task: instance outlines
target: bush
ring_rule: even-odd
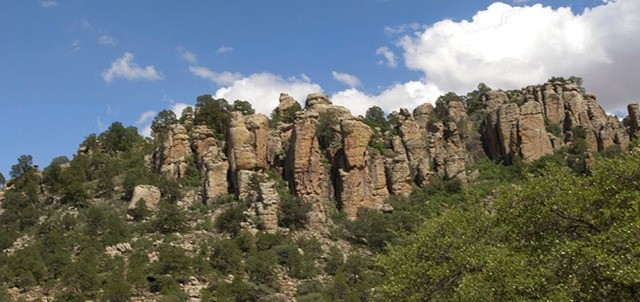
[[[154,230],[159,232],[165,234],[176,232],[184,232],[187,228],[187,222],[186,217],[184,211],[180,208],[175,203],[166,201],[162,201],[159,206],[159,207],[155,221],[153,222],[153,226]]]
[[[223,239],[214,242],[211,247],[210,263],[212,267],[225,274],[235,274],[243,271],[243,257],[242,252],[234,240],[227,239]]]
[[[226,232],[231,234],[235,237],[241,229],[240,223],[245,220],[245,216],[244,212],[247,208],[246,202],[238,202],[237,204],[233,205],[226,210],[218,216],[215,222],[216,228],[221,232]]]

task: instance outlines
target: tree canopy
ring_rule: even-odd
[[[595,162],[590,176],[584,177],[565,167],[549,166],[541,176],[531,178],[520,185],[506,185],[489,201],[485,198],[475,198],[469,193],[466,203],[425,222],[416,233],[389,247],[384,255],[377,257],[377,263],[384,271],[386,280],[381,283],[379,291],[384,300],[417,301],[476,301],[481,300],[504,301],[539,300],[559,301],[638,300],[640,291],[640,218],[640,157],[632,154],[622,159],[602,159]]]

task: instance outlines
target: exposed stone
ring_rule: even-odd
[[[267,143],[269,135],[268,121],[268,117],[262,114],[256,114],[245,116],[235,111],[232,115],[232,119],[228,133],[227,142],[228,150],[229,166],[232,176],[232,180],[236,193],[239,194],[238,181],[238,172],[242,170],[263,170],[268,168],[267,159]]]
[[[305,108],[309,109],[319,105],[332,105],[332,103],[323,93],[319,92],[317,93],[313,93],[308,95],[306,100],[305,103]]]
[[[637,103],[632,103],[634,104],[629,104],[627,107],[628,112],[629,130],[629,134],[632,139],[634,139],[638,137],[637,133],[640,128],[640,109]]]
[[[448,115],[452,117],[455,122],[459,121],[468,117],[466,111],[466,109],[464,105],[461,101],[452,101],[448,103]]]
[[[294,98],[289,95],[285,93],[281,93],[279,99],[279,104],[274,110],[276,114],[281,115],[289,108],[299,103],[294,99]]]
[[[521,156],[524,161],[529,162],[537,159],[547,154],[551,154],[553,150],[552,146],[545,128],[543,112],[540,103],[533,101],[531,101],[524,104],[520,109],[520,119],[518,123],[519,133],[518,133],[520,145],[519,147]]]
[[[182,124],[176,124],[171,126],[169,130],[163,135],[159,146],[154,155],[156,169],[169,178],[177,179],[185,176],[188,165],[186,161],[187,157],[192,154],[189,139],[189,135],[187,130]]]
[[[430,103],[425,103],[420,105],[413,110],[413,116],[419,127],[424,131],[426,131],[431,115],[434,109],[433,105]]]
[[[290,187],[295,195],[301,197],[313,205],[314,216],[320,220],[324,220],[324,207],[321,201],[329,199],[330,193],[327,172],[320,147],[315,133],[318,115],[312,112],[308,112],[297,115],[285,164],[285,179],[290,182]]]
[[[160,201],[161,195],[160,189],[154,186],[150,185],[139,185],[134,187],[131,199],[128,208],[130,210],[135,210],[137,207],[138,200],[142,200],[147,210],[153,211],[157,209]]]
[[[192,147],[196,155],[196,160],[199,167],[202,184],[202,193],[204,201],[208,204],[212,202],[220,195],[228,193],[228,182],[227,177],[229,165],[221,143],[217,141],[212,131],[206,126],[200,125],[193,128],[193,135]]]
[[[261,224],[264,231],[269,232],[274,232],[278,230],[278,212],[281,199],[276,189],[276,185],[274,181],[264,177],[262,181],[258,185],[258,197],[253,205],[253,208],[257,217]]]
[[[361,122],[354,119],[346,119],[341,121],[341,131],[343,139],[343,146],[345,154],[345,158],[348,169],[362,169],[365,164],[366,156],[368,145],[373,133],[369,126]]]

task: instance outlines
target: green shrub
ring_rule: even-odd
[[[242,252],[234,240],[226,239],[222,239],[214,242],[211,247],[210,264],[214,268],[225,274],[236,274],[243,271],[243,257]]]
[[[235,237],[241,228],[240,223],[245,220],[245,216],[244,212],[248,206],[245,202],[239,202],[233,205],[219,215],[216,220],[215,223],[216,228],[221,232],[226,232],[231,234]]]

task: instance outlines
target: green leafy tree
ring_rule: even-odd
[[[170,126],[177,123],[178,119],[173,111],[167,109],[160,111],[153,121],[151,125],[151,129],[155,138],[164,136],[170,130]]]
[[[166,201],[162,201],[159,206],[158,212],[155,220],[153,224],[155,230],[161,233],[166,234],[176,232],[181,232],[187,229],[187,223],[186,216],[184,212],[178,205],[173,202]]]
[[[388,131],[390,127],[389,123],[385,117],[384,111],[378,106],[374,106],[367,109],[365,115],[364,122],[368,125],[373,128],[380,128],[382,132]]]
[[[105,150],[109,153],[125,152],[130,151],[135,147],[137,143],[144,141],[138,134],[137,128],[132,126],[125,128],[121,122],[113,122],[107,130],[99,135],[99,139]]]
[[[0,175],[0,188],[3,188],[5,186],[6,180],[3,174],[1,172]]]
[[[221,139],[225,137],[231,120],[231,116],[230,111],[231,107],[225,99],[215,99],[210,95],[202,95],[197,98],[197,101],[195,107],[195,111],[194,124],[201,124],[209,126],[213,131],[217,138]]]
[[[22,155],[18,158],[18,162],[17,164],[12,166],[9,174],[13,180],[21,177],[23,175],[30,171],[33,171],[33,159],[31,155]]]
[[[244,115],[250,115],[255,113],[255,111],[250,103],[247,101],[236,100],[231,107],[231,111],[236,111],[240,112]]]
[[[452,208],[428,220],[414,233],[388,248],[385,254],[375,259],[385,276],[376,291],[382,300],[421,301],[513,301],[536,300],[561,301],[598,301],[607,300],[626,301],[637,300],[640,287],[640,261],[635,255],[640,252],[640,221],[635,213],[640,199],[640,157],[628,155],[620,159],[603,158],[594,162],[591,176],[578,175],[566,167],[547,166],[540,176],[530,178],[518,185],[507,185],[496,191],[488,206],[485,198],[472,199],[462,206]]]

